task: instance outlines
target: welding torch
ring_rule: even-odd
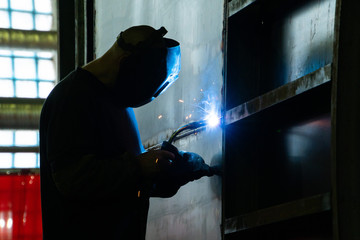
[[[161,149],[174,153],[175,159],[169,162],[172,164],[162,164],[159,162],[160,166],[165,170],[163,175],[159,177],[155,183],[153,183],[151,187],[147,189],[145,195],[155,197],[163,197],[167,198],[175,195],[180,187],[191,181],[197,180],[204,176],[212,176],[217,175],[221,176],[222,174],[221,166],[211,166],[207,165],[201,156],[195,153],[182,151],[180,151],[171,143],[176,139],[177,135],[185,131],[190,131],[189,134],[196,133],[196,131],[192,132],[190,130],[196,130],[200,128],[208,126],[208,120],[201,120],[199,121],[190,123],[183,126],[176,130],[167,141],[162,142]],[[140,192],[139,190],[138,196],[140,196]]]
[[[162,150],[166,150],[172,152],[175,156],[175,160],[173,161],[183,162],[188,160],[190,159],[185,159],[184,155],[187,156],[181,151],[179,152],[178,150],[172,143],[176,138],[179,134],[185,131],[189,131],[194,130],[205,127],[209,124],[209,119],[204,119],[206,120],[195,121],[197,122],[192,122],[181,127],[175,131],[173,133],[170,137],[168,141],[164,141],[162,144],[161,148]],[[200,158],[201,158],[201,162],[197,163],[199,165],[205,165],[208,167],[208,171],[207,176],[220,175],[221,175],[221,167],[219,166],[207,166],[200,156],[196,155]],[[189,133],[196,133],[196,131],[192,132]],[[188,155],[187,158],[189,158]],[[200,167],[202,166],[197,166]]]

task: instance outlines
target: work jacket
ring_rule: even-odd
[[[132,109],[119,107],[108,89],[94,76],[85,70],[78,68],[72,72],[59,83],[55,87],[46,100],[41,113],[40,128],[40,161],[43,240],[70,239],[145,239],[146,223],[149,204],[149,199],[144,196],[138,197],[139,185],[141,181],[138,164],[135,157],[143,151],[135,118]]]

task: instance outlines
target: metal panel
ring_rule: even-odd
[[[327,211],[331,210],[330,193],[323,194],[314,196],[286,203],[272,207],[258,210],[254,212],[240,216],[232,218],[226,220],[225,225],[225,234],[229,234],[247,229],[261,226],[278,222],[306,215]]]
[[[331,191],[331,167],[330,162],[331,120],[330,113],[331,65],[333,56],[335,0],[310,0],[243,1],[239,0],[232,3],[245,4],[234,12],[229,9],[226,67],[226,113],[225,148],[224,203],[223,214],[230,224],[235,223],[235,233],[225,235],[224,239],[310,239],[315,236],[324,239],[331,239],[330,203],[324,209],[320,203],[317,210],[305,207],[298,216],[295,212],[299,206],[303,206],[304,200]],[[307,215],[298,221],[301,214]],[[228,234],[234,230],[230,226]],[[326,220],[321,222],[315,221],[319,219]],[[315,227],[308,223],[316,223]]]
[[[240,120],[274,105],[278,104],[295,96],[302,93],[310,90],[318,86],[331,80],[331,66],[327,64],[327,66],[296,80],[258,97],[238,106],[231,109],[226,112],[225,119],[225,124],[231,124]]]
[[[257,0],[231,0],[233,1],[229,1],[228,8],[228,12],[229,10],[228,16],[230,17],[240,11],[244,8],[251,4],[252,3],[256,1]]]
[[[147,239],[176,239],[180,240],[187,239],[201,239],[205,240],[220,239],[221,201],[221,178],[216,176],[210,178],[204,177],[197,181],[189,183],[181,188],[177,194],[173,198],[167,199],[153,198],[150,202],[150,208],[148,223]],[[199,152],[207,163],[211,165],[215,165],[219,163],[221,156],[220,148],[221,150],[221,142],[217,140],[221,137],[221,132],[218,128],[217,130],[204,132],[184,138],[175,142],[176,146],[187,151]]]
[[[226,108],[229,109],[304,76],[331,63],[333,50],[334,32],[335,0],[297,1],[276,1],[277,5],[271,1],[256,1],[229,18],[228,42],[227,89],[232,89],[227,95]]]
[[[119,32],[131,26],[145,24],[157,28],[164,26],[168,31],[167,37],[176,39],[180,42],[182,56],[180,76],[176,83],[154,101],[147,105],[134,110],[139,124],[141,137],[146,147],[151,147],[167,139],[174,130],[187,123],[203,119],[207,111],[213,109],[220,111],[222,98],[221,91],[223,80],[222,72],[223,64],[222,39],[223,35],[223,12],[224,2],[215,0],[201,0],[197,1],[189,0],[182,1],[164,0],[147,0],[119,1],[95,1],[96,17],[96,31],[95,40],[96,55],[100,56],[113,44]],[[221,186],[217,177],[209,178],[204,177],[181,188],[179,192],[171,199],[152,199],[149,213],[147,239],[220,239],[221,209],[221,202],[220,198]],[[212,130],[202,130],[196,135],[190,135],[174,143],[182,150],[195,152],[203,156],[206,162],[210,163],[221,156],[222,146],[222,129]]]

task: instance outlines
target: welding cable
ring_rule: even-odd
[[[207,124],[205,120],[201,120],[199,121],[193,122],[185,125],[181,127],[175,131],[174,132],[171,136],[168,141],[170,143],[172,143],[177,135],[184,131],[188,130],[192,130],[197,129],[197,128],[206,126]]]

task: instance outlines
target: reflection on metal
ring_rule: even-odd
[[[142,142],[143,145],[146,150],[147,148],[147,150],[160,148],[163,141],[168,140],[172,134],[175,130],[176,129],[168,129],[168,130],[160,132],[160,133],[155,136],[154,136],[150,139],[148,139]]]
[[[46,50],[57,50],[57,32],[53,31],[47,31],[49,32],[41,31],[15,30],[14,29],[0,29],[0,48],[28,48]]]
[[[228,12],[228,17],[230,17],[243,9],[252,3],[256,1],[257,0],[233,0],[228,3],[228,8],[229,14]]]
[[[316,71],[278,88],[265,94],[229,110],[226,113],[225,120],[225,124],[228,125],[238,121],[251,115],[283,101],[293,97],[297,95],[312,89],[331,80],[331,66],[330,64]]]
[[[260,210],[244,215],[226,219],[225,224],[225,234],[228,234],[238,232],[247,229],[265,225],[278,222],[285,220],[303,216],[322,212],[327,211],[331,209],[330,193],[326,193],[311,197],[302,199],[295,201]]]
[[[0,125],[2,129],[38,129],[39,119],[40,121],[40,115],[44,99],[24,99],[12,98],[14,99],[8,98],[0,98]]]

